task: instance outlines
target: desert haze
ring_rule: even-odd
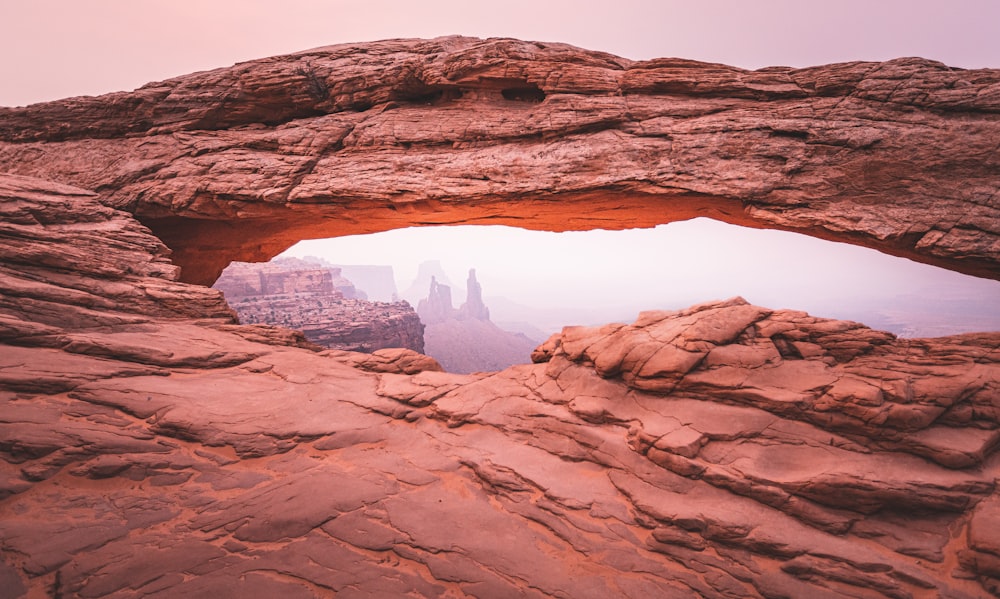
[[[678,309],[708,299],[741,296],[758,304],[802,310],[857,321],[907,337],[937,336],[987,330],[1000,330],[1000,282],[969,276],[858,247],[785,232],[748,229],[702,218],[648,229],[552,233],[497,226],[420,227],[362,236],[302,241],[281,255],[322,257],[331,263],[391,265],[401,297],[415,306],[427,293],[428,280],[418,278],[418,266],[427,261],[438,261],[456,298],[464,297],[464,277],[469,268],[476,268],[495,322],[527,323],[549,335],[564,326],[632,320],[643,309]]]

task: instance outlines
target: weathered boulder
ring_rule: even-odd
[[[133,212],[173,249],[184,280],[209,285],[231,261],[265,261],[298,240],[433,224],[489,223],[550,230],[640,227],[701,216],[749,226],[784,229],[860,245],[973,274],[1000,279],[1000,154],[1000,70],[958,70],[933,61],[909,58],[880,63],[858,62],[799,69],[776,67],[752,71],[679,59],[638,62],[560,44],[452,37],[335,46],[245,63],[150,84],[135,91],[0,110],[0,163],[5,171],[69,183],[97,191],[108,204]]]

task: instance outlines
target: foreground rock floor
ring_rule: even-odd
[[[1000,592],[1000,463],[994,450],[1000,440],[1000,333],[905,341],[855,324],[751,306],[738,298],[674,312],[645,312],[635,324],[566,329],[536,350],[533,363],[490,374],[457,375],[439,372],[431,359],[401,349],[373,355],[316,351],[290,330],[237,325],[218,291],[180,283],[162,244],[128,214],[104,207],[87,191],[22,177],[0,176],[0,586],[5,597],[398,597],[980,597]]]

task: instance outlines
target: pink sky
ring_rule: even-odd
[[[582,2],[578,0],[507,0],[498,3],[469,0],[390,1],[386,0],[86,0],[5,1],[0,14],[0,105],[18,105],[76,95],[131,89],[148,82],[241,61],[336,43],[400,37],[433,37],[441,35],[504,36],[543,41],[562,41],[635,59],[677,56],[754,68],[771,65],[807,66],[849,60],[879,60],[918,55],[963,67],[1000,67],[1000,3],[995,0],[938,1],[900,0],[841,0],[823,3],[800,0],[726,1],[616,0],[612,2]]]

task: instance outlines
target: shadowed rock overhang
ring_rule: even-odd
[[[909,58],[880,63],[858,62],[799,69],[773,67],[754,71],[672,58],[638,62],[560,44],[452,37],[429,40],[398,40],[327,47],[148,84],[135,91],[0,109],[0,162],[4,171],[68,183],[97,191],[105,204],[131,211],[172,249],[185,281],[210,284],[231,260],[266,260],[301,239],[373,232],[408,226],[448,224],[504,224],[551,231],[643,227],[700,216],[752,227],[781,229],[864,246],[973,275],[1000,278],[1000,70],[959,70],[928,60]]]

